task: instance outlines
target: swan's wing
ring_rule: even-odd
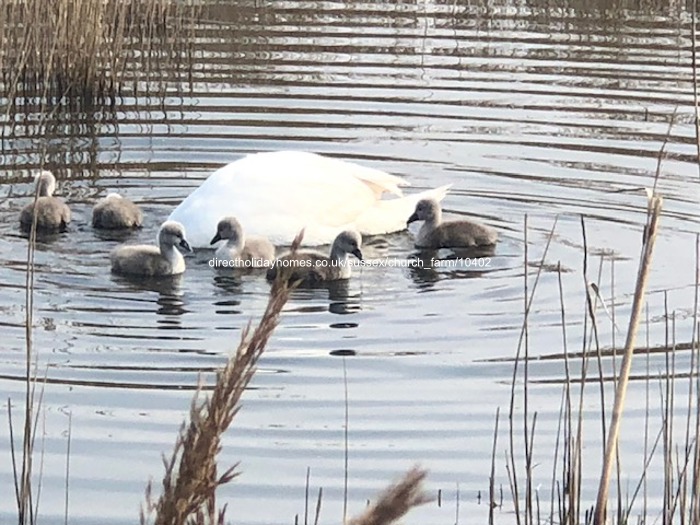
[[[357,179],[361,181],[371,189],[378,200],[385,191],[400,197],[404,195],[400,187],[410,185],[404,179],[377,169],[334,158],[303,151],[277,151],[250,155],[243,160],[248,160],[257,168],[265,164],[273,169],[277,166],[287,166],[292,168],[296,171],[313,172],[336,178],[344,177]]]
[[[374,235],[406,230],[406,221],[414,211],[418,201],[424,198],[434,198],[440,201],[444,198],[451,186],[451,184],[395,199],[387,199],[378,201],[358,217],[354,224],[355,228],[363,234]]]
[[[399,186],[407,186],[408,182],[397,176],[392,175],[380,170],[336,159],[315,155],[328,163],[327,169],[335,173],[353,177],[362,181],[373,191],[376,199],[380,199],[383,193],[387,192],[402,198],[403,193]]]

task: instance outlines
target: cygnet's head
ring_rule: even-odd
[[[36,189],[38,196],[42,197],[46,196],[48,197],[52,196],[55,191],[56,187],[56,180],[53,174],[49,171],[44,170],[39,173],[35,178]]]
[[[361,235],[357,232],[352,230],[348,230],[340,233],[333,242],[332,252],[344,254],[352,254],[360,260],[363,260],[363,256],[361,250],[362,240]]]
[[[434,199],[422,199],[417,202],[414,213],[407,219],[407,225],[416,221],[424,221],[433,222],[440,219],[441,212],[440,205],[438,201]]]
[[[242,238],[242,228],[238,220],[234,217],[225,217],[218,222],[217,228],[217,232],[210,242],[210,246],[223,239],[227,239],[234,244],[239,244]]]
[[[104,197],[104,201],[115,200],[120,200],[123,198],[120,194],[113,192],[108,194]]]
[[[158,240],[160,245],[173,246],[178,246],[187,251],[193,251],[186,239],[183,225],[175,221],[167,221],[162,224],[158,234]]]

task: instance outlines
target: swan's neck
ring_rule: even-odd
[[[437,208],[432,210],[433,212],[431,217],[426,221],[424,222],[433,224],[433,227],[437,227],[442,221],[442,211],[439,207],[435,207]]]
[[[40,180],[38,184],[37,191],[39,197],[49,197],[53,195],[53,190],[49,182],[44,180]]]
[[[416,239],[418,244],[425,244],[425,243],[431,234],[441,223],[441,211],[438,210],[432,217],[424,221],[419,230]]]
[[[230,239],[216,250],[216,255],[217,259],[223,259],[230,260],[237,259],[243,249],[243,241],[239,238],[238,240]]]
[[[348,253],[344,251],[335,243],[332,246],[330,254],[330,259],[335,262],[345,262],[348,258]]]
[[[341,278],[345,278],[349,277],[351,273],[350,262],[350,258],[348,253],[341,250],[341,249],[334,245],[332,248],[330,256],[331,264],[337,266]]]
[[[230,238],[227,244],[232,248],[230,249],[234,249],[239,252],[242,251],[245,245],[245,236],[242,232],[238,235],[236,240]]]
[[[174,245],[170,244],[160,243],[160,249],[161,255],[169,262],[172,268],[173,273],[182,273],[185,264],[183,255],[180,253]]]

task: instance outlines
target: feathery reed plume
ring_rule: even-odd
[[[140,520],[142,524],[150,522],[150,517],[154,513],[153,523],[157,525],[195,523],[223,523],[225,508],[217,513],[215,502],[216,489],[221,485],[228,483],[239,474],[236,463],[221,475],[217,473],[217,455],[221,449],[221,438],[240,408],[240,398],[254,375],[258,360],[262,354],[277,323],[281,312],[288,299],[291,289],[288,272],[282,268],[273,284],[266,309],[257,327],[252,330],[250,323],[243,331],[238,348],[221,371],[217,373],[216,382],[210,395],[201,401],[199,388],[193,399],[188,422],[183,422],[176,440],[174,451],[169,459],[164,459],[165,472],[162,493],[156,502],[151,498],[152,484],[147,484],[145,507],[141,509]],[[292,252],[298,250],[303,236],[301,231],[292,244]]]
[[[423,490],[423,482],[428,472],[424,469],[417,467],[413,467],[397,482],[383,491],[376,502],[367,509],[364,513],[350,521],[349,525],[387,525],[395,522],[413,508],[429,502],[434,499]]]

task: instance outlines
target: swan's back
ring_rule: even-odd
[[[148,277],[168,276],[180,274],[185,271],[185,259],[175,246],[179,246],[186,250],[190,251],[191,249],[185,237],[185,230],[181,224],[171,221],[167,221],[161,225],[158,234],[159,246],[143,245],[126,245],[115,248],[110,255],[112,271],[119,274]]]
[[[128,229],[141,227],[143,218],[142,212],[138,206],[130,200],[122,197],[117,194],[110,194],[95,205],[93,209],[92,220],[93,227],[103,229]]]
[[[171,275],[178,273],[170,262],[162,256],[159,248],[155,246],[145,245],[132,245],[117,247],[110,255],[112,270],[115,273],[126,275],[134,275],[150,277]]]
[[[36,201],[26,205],[22,210],[20,214],[20,225],[23,230],[27,231],[31,229],[35,205],[37,209],[37,220],[36,229],[39,231],[62,231],[66,229],[71,219],[71,213],[69,208],[61,198],[50,196],[37,197]]]
[[[307,284],[311,284],[336,280],[340,278],[341,269],[337,265],[333,265],[329,257],[317,252],[303,251],[291,254],[287,254],[279,258],[274,266],[267,271],[266,278],[271,281],[277,277],[278,272],[282,269],[288,272],[290,282],[297,281]]]
[[[488,246],[496,244],[498,239],[498,234],[493,228],[474,222],[465,220],[444,222],[440,224],[426,235],[420,242],[420,247],[433,249]]]
[[[348,229],[359,229],[361,233],[376,234],[403,229],[408,210],[416,204],[412,197],[379,200],[387,192],[400,198],[402,179],[375,169],[340,160],[302,151],[280,151],[248,155],[215,171],[170,214],[170,219],[183,223],[193,246],[205,248],[222,215],[235,215],[246,228],[247,234],[268,237],[273,244],[289,244],[301,229],[305,230],[304,243],[308,245],[330,244],[339,232]]]
[[[275,248],[269,240],[263,237],[246,237],[245,245],[241,253],[241,257],[250,260],[262,259],[266,261],[274,261],[275,257]]]

